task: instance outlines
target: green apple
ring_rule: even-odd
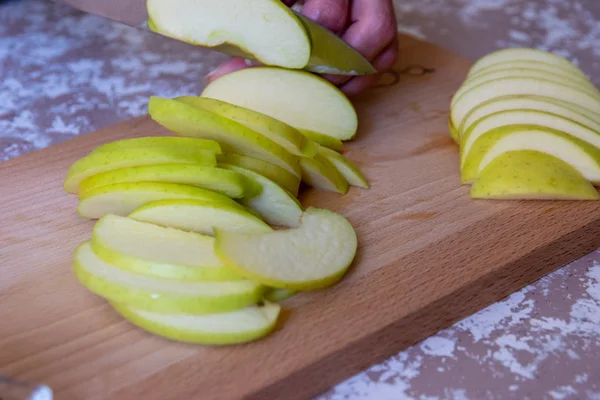
[[[108,171],[135,166],[172,163],[183,164],[192,164],[208,166],[216,166],[217,162],[215,153],[208,151],[199,151],[191,148],[189,149],[166,147],[148,147],[144,148],[126,148],[89,154],[72,164],[68,171],[64,184],[65,191],[74,194],[78,193],[80,183],[85,179],[96,174]]]
[[[573,200],[600,200],[600,195],[590,182],[573,167],[560,159],[545,153],[527,150],[511,151],[500,155],[494,159],[480,172],[471,189],[471,197],[478,199],[532,199]]]
[[[298,130],[309,139],[319,145],[340,151],[343,149],[343,142],[339,139],[330,136],[307,130],[303,129]],[[313,156],[309,154],[305,154],[305,156],[309,157]]]
[[[301,180],[300,178],[292,174],[288,171],[275,165],[253,157],[231,153],[226,153],[217,157],[219,167],[226,165],[234,165],[253,171],[262,175],[273,181],[293,195],[297,197]]]
[[[127,304],[132,307],[160,313],[176,313],[199,314],[221,313],[238,310],[258,303],[262,299],[265,289],[263,285],[247,280],[241,280],[221,282],[187,282],[144,275],[121,269],[105,262],[96,255],[91,246],[90,242],[84,242],[75,250],[74,267],[74,272],[81,283],[90,291],[112,302]]]
[[[225,268],[214,252],[214,238],[208,236],[138,221],[130,218],[113,215],[106,215],[97,221],[94,227],[91,242],[92,249],[97,256],[105,262],[122,269],[141,274],[185,281],[230,281],[242,279],[241,277],[229,269]]]
[[[172,136],[151,136],[147,137],[129,138],[106,143],[97,147],[90,153],[108,152],[128,148],[157,147],[162,148],[168,147],[172,147],[188,149],[195,149],[199,151],[209,151],[218,154],[222,153],[219,143],[213,140]]]
[[[167,182],[195,186],[217,192],[232,198],[240,198],[254,195],[260,191],[260,186],[252,180],[241,174],[221,168],[196,165],[174,164],[157,164],[132,167],[109,171],[94,175],[81,182],[80,187],[80,193],[102,186],[118,183],[135,182]]]
[[[318,153],[327,159],[332,164],[333,164],[350,185],[362,188],[368,189],[369,185],[368,181],[361,171],[350,161],[346,157],[331,149],[323,147],[319,147]]]
[[[163,314],[134,308],[124,304],[112,303],[112,307],[122,316],[131,323],[136,326],[156,335],[175,341],[195,344],[210,345],[226,345],[241,344],[257,340],[266,336],[275,328],[281,309],[280,305],[269,303],[259,306],[252,306],[239,310],[223,313],[203,315],[171,314]]]
[[[324,209],[317,209],[310,207],[303,214],[298,228],[262,233],[253,233],[235,232],[217,229],[215,247],[217,255],[225,265],[233,269],[241,275],[271,287],[295,290],[313,290],[332,286],[342,278],[352,263],[357,250],[357,235],[349,221],[341,215]]]
[[[196,96],[183,96],[175,99],[186,104],[204,109],[208,111],[237,122],[257,132],[270,139],[284,148],[291,153],[300,156],[305,155],[309,156],[313,155],[316,150],[309,139],[296,129],[276,119],[264,114],[242,107],[218,100]]]
[[[152,21],[152,29],[159,33],[191,44],[209,47],[232,45],[238,48],[241,53],[249,53],[265,65],[275,65],[287,68],[304,68],[310,59],[311,45],[308,34],[300,21],[284,4],[277,0],[253,0],[242,2],[238,0],[173,0],[169,1],[159,0],[147,0],[147,12]]]
[[[258,195],[241,199],[240,203],[257,212],[265,221],[271,225],[290,228],[298,226],[303,209],[297,198],[274,182],[260,174],[253,171],[236,166],[223,164],[222,167],[230,169],[239,173],[245,174],[248,178],[252,179],[259,184],[262,188]]]
[[[303,181],[310,186],[317,189],[335,192],[344,195],[349,191],[348,182],[330,161],[320,154],[317,154],[311,158],[304,157],[300,159],[300,163],[303,173]]]
[[[149,100],[148,111],[153,120],[179,135],[191,137],[198,137],[218,141],[224,152],[230,152],[252,156],[280,166],[296,176],[300,176],[300,172],[297,157],[290,153],[282,147],[268,138],[237,122],[197,107],[192,106],[179,101],[153,96]]]
[[[127,216],[136,209],[148,203],[159,200],[178,199],[195,199],[244,208],[232,199],[216,192],[192,186],[172,183],[158,182],[126,182],[97,187],[79,195],[78,213],[83,217],[94,219],[99,218],[107,214],[113,214],[123,216]]]
[[[476,179],[481,171],[493,160],[500,155],[510,151],[525,150],[539,151],[563,160],[577,170],[589,181],[593,183],[600,183],[600,150],[594,146],[575,137],[560,131],[546,127],[542,127],[535,125],[509,125],[494,129],[482,135],[474,142],[462,167],[461,174],[464,183],[469,183]]]
[[[226,229],[234,231],[268,232],[273,231],[271,227],[256,216],[241,208],[224,203],[194,199],[174,199],[151,202],[133,211],[129,216],[132,219],[166,227],[175,228],[212,236],[215,228]]]
[[[572,86],[560,84],[546,79],[527,77],[509,77],[486,82],[472,88],[459,97],[454,105],[451,109],[451,115],[453,126],[461,126],[466,115],[479,105],[493,99],[506,96],[527,95],[534,95],[558,99],[565,102],[571,103],[588,110],[593,113],[600,113],[600,99]]]
[[[600,133],[596,132],[585,126],[558,115],[536,110],[508,110],[487,115],[475,123],[466,131],[462,137],[461,152],[461,166],[465,165],[465,160],[469,157],[469,153],[474,144],[480,137],[497,128],[507,126],[522,125],[526,125],[551,128],[568,134],[592,145],[600,151]]]
[[[289,289],[267,288],[264,297],[267,301],[272,302],[279,302],[295,296],[297,292]]]
[[[357,114],[351,102],[338,88],[323,78],[309,72],[270,67],[257,67],[239,70],[223,76],[207,85],[201,96],[228,102],[243,107],[268,115],[296,128],[315,132],[342,140],[352,139],[356,134],[358,123]]]

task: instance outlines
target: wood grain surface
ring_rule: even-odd
[[[425,75],[401,73],[398,84],[382,86],[356,100],[361,126],[357,141],[346,145],[347,156],[361,166],[373,185],[369,191],[353,188],[347,196],[309,190],[301,196],[303,204],[329,208],[344,214],[356,227],[360,245],[355,265],[343,282],[329,290],[301,294],[283,303],[285,308],[279,329],[267,339],[243,346],[212,348],[174,343],[146,333],[123,320],[105,302],[78,283],[70,268],[74,248],[90,236],[92,223],[76,215],[76,197],[64,193],[61,186],[68,166],[101,143],[127,137],[163,134],[167,132],[145,116],[0,164],[2,191],[0,237],[0,374],[46,383],[53,388],[58,399],[305,399],[501,298],[579,256],[600,247],[600,202],[517,202],[471,201],[468,188],[460,185],[457,148],[449,138],[446,123],[450,97],[465,75],[470,63],[432,45],[403,37],[399,72],[414,64],[436,69]]]

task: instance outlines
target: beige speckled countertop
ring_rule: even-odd
[[[522,290],[333,388],[318,399],[600,399],[600,252],[595,252],[563,268]],[[8,159],[143,114],[148,95],[174,96],[199,92],[202,88],[202,78],[223,56],[211,53],[186,51],[187,46],[42,0],[23,0],[0,4],[0,161]],[[400,30],[416,35],[471,58],[476,58],[494,49],[507,46],[533,46],[557,52],[577,62],[600,85],[600,1],[591,0],[397,0],[396,5]]]

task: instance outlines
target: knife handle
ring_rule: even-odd
[[[52,391],[48,386],[36,384],[24,381],[16,380],[6,377],[0,375],[0,399],[5,400],[53,400],[53,395]]]

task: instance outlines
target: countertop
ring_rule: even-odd
[[[357,399],[600,399],[600,250],[562,268],[503,300],[342,383],[320,396],[318,400]],[[202,91],[202,79],[224,56],[206,52],[188,52],[186,46],[44,0],[23,0],[0,4],[0,162],[145,113],[147,97],[153,94],[172,97]],[[509,46],[532,46],[557,52],[575,61],[600,85],[600,5],[597,1],[555,0],[397,0],[396,7],[400,30],[430,41],[473,59],[497,48]]]

